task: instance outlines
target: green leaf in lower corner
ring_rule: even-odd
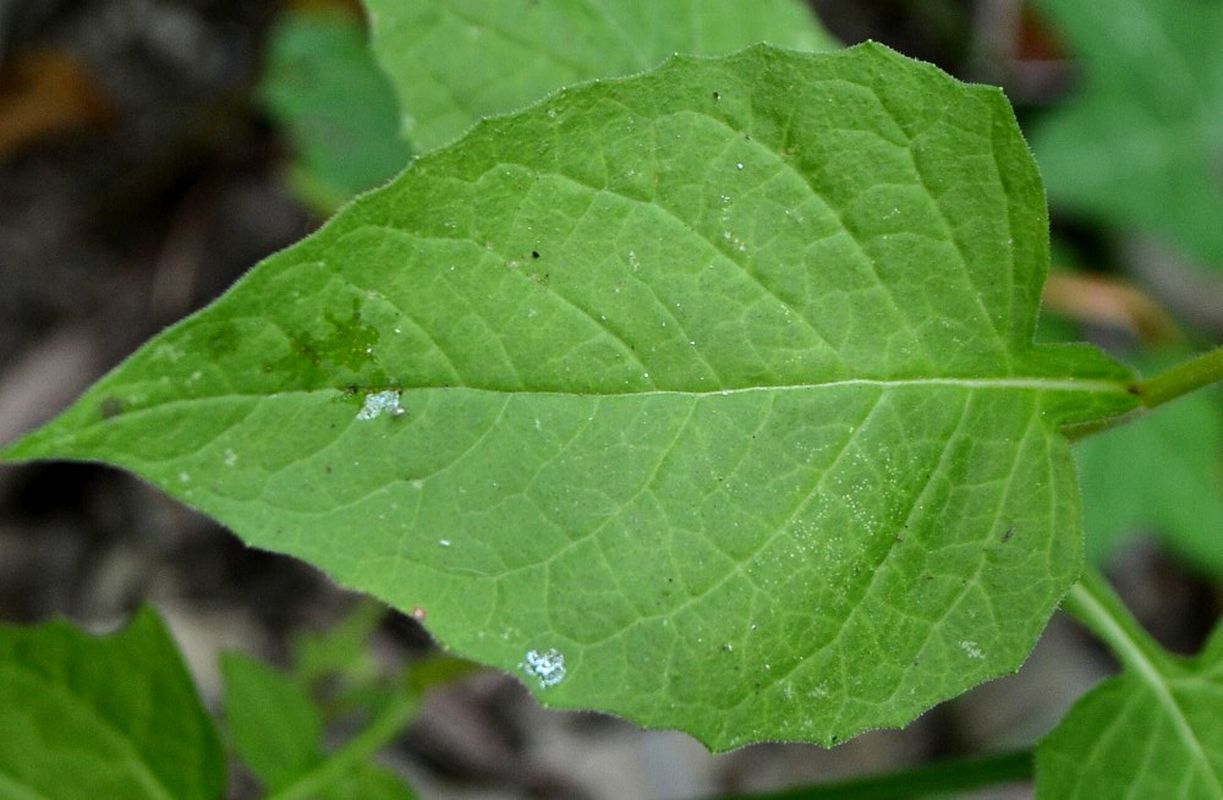
[[[388,771],[373,765],[366,765],[345,775],[328,789],[320,800],[412,800],[415,796],[400,779]]]
[[[268,61],[260,92],[265,105],[286,133],[294,152],[290,179],[303,201],[324,213],[330,213],[357,194],[385,182],[408,163],[412,150],[399,134],[399,109],[392,87],[370,53],[365,33],[357,20],[338,13],[288,12],[271,30],[268,48]]]
[[[218,800],[225,786],[225,766],[219,741],[174,644],[154,612],[147,609],[139,612],[125,629],[106,637],[89,636],[63,621],[32,628],[0,626],[0,796],[11,798],[125,800]]]
[[[1223,527],[1223,391],[1213,386],[1177,400],[1136,421],[1078,442],[1074,447],[1084,498],[1084,517],[1088,555],[1096,561],[1105,559],[1131,536],[1146,529],[1158,535],[1170,549],[1202,570],[1223,577],[1223,548],[1220,537]],[[1166,357],[1157,359],[1145,358],[1140,366],[1152,366],[1149,375],[1175,362]]]
[[[1033,142],[1054,208],[1094,215],[1117,226],[1161,234],[1203,263],[1223,267],[1223,101],[1223,2],[1170,0],[1041,0],[1037,5],[1065,37],[1079,68],[1079,86],[1067,104],[1034,129]]]
[[[324,800],[342,800],[364,798],[411,798],[411,794],[399,779],[362,757],[343,768],[325,771],[324,764],[328,759],[322,748],[323,717],[304,685],[262,663],[239,654],[229,653],[222,658],[225,716],[229,737],[238,756],[271,795],[285,790],[290,797],[318,797]],[[292,791],[285,789],[309,781],[310,790]]]
[[[1218,628],[1204,652],[1192,661],[1173,660],[1109,679],[1084,696],[1038,748],[1036,760],[1037,797],[1060,800],[1092,800],[1119,797],[1215,800],[1223,795],[1223,627]]]
[[[378,673],[378,665],[371,652],[370,641],[379,625],[387,615],[386,607],[375,601],[361,599],[344,618],[326,631],[301,634],[293,642],[293,675],[295,680],[305,686],[311,686],[328,677],[339,677],[341,684],[349,682],[364,683],[375,680]]]
[[[226,653],[220,663],[224,680],[224,702],[226,726],[235,751],[244,763],[270,792],[281,788],[322,761],[321,742],[323,727],[322,718],[307,690],[301,685],[264,664],[236,653]]]
[[[562,87],[586,80],[627,75],[651,69],[673,54],[720,55],[761,42],[803,50],[828,50],[838,47],[801,0],[703,0],[694,3],[687,0],[532,0],[528,2],[487,3],[482,0],[367,0],[376,55],[394,84],[403,109],[403,132],[423,151],[451,142],[481,118],[521,108]]]
[[[833,742],[872,727],[902,725],[933,704],[1019,665],[1082,565],[1078,487],[1061,425],[1131,410],[1130,373],[1088,346],[1033,346],[1032,331],[1048,258],[1042,186],[1008,104],[998,89],[967,85],[875,44],[819,56],[758,47],[721,59],[677,58],[653,73],[569,89],[518,115],[484,122],[459,144],[421,157],[389,187],[361,198],[308,240],[263,262],[217,303],[154,339],[56,421],[6,450],[5,457],[97,459],[129,469],[230,526],[251,545],[292,554],[420,619],[455,654],[514,672],[548,705],[611,710],[645,725],[683,728],[718,750],[768,738]]]

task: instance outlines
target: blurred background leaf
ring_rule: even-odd
[[[1080,471],[1088,556],[1098,563],[1106,562],[1118,549],[1143,533],[1154,534],[1169,550],[1215,578],[1223,578],[1223,390],[1216,386],[1191,394],[1136,421],[1078,442],[1074,449]],[[1191,356],[1185,347],[1146,352],[1130,360],[1147,376]]]
[[[362,599],[346,617],[327,630],[297,637],[290,671],[282,672],[241,653],[224,653],[221,660],[227,729],[234,752],[273,798],[317,797],[323,800],[410,800],[413,796],[401,778],[371,760],[374,755],[400,734],[415,712],[420,694],[412,680],[418,668],[402,666],[390,676],[383,673],[370,651],[377,628],[387,612],[382,605]],[[351,723],[354,710],[361,724],[350,730],[347,743],[329,754],[324,747],[325,733],[339,722]],[[420,663],[427,672],[433,659]]]
[[[225,782],[225,763],[213,724],[205,712],[175,644],[157,614],[146,606],[121,630],[104,637],[91,636],[61,619],[32,628],[0,627],[0,797],[49,800],[97,798],[212,800],[221,796]]]
[[[272,117],[281,126],[294,152],[288,167],[291,184],[299,197],[322,215],[327,215],[358,193],[379,186],[407,165],[413,150],[399,135],[399,111],[391,85],[372,57],[361,18],[334,8],[309,8],[287,11],[269,34],[266,68],[259,94]]]
[[[1076,64],[1076,86],[1069,98],[1029,129],[1053,209],[1095,218],[1108,224],[1157,234],[1197,261],[1223,270],[1223,45],[1223,3],[1218,0],[1098,0],[1086,4],[1077,0],[1037,0],[1036,5],[1059,34]]]
[[[721,56],[761,41],[798,50],[827,51],[840,46],[805,4],[797,0],[703,0],[699,3],[663,0],[644,3],[579,0],[535,0],[531,2],[495,3],[467,0],[440,2],[405,2],[401,0],[364,0],[371,21],[373,49],[401,99],[403,129],[423,152],[454,141],[481,118],[518,110],[561,88],[589,80],[634,74],[653,68],[674,54]]]

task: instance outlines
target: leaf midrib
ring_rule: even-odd
[[[984,378],[916,378],[882,379],[860,378],[811,383],[701,390],[655,389],[614,392],[586,392],[449,385],[430,385],[408,386],[390,384],[373,387],[360,387],[360,395],[375,391],[397,390],[401,392],[442,391],[461,391],[492,394],[605,400],[622,398],[687,397],[699,399],[761,393],[810,391],[855,387],[867,387],[888,390],[922,386],[981,390],[1069,392],[1131,396],[1128,383],[1103,379],[1060,379],[1019,376]],[[298,395],[328,394],[337,397],[353,396],[351,388],[327,387],[259,393],[234,392],[173,399],[125,411],[118,416],[85,424],[74,433],[56,438],[57,443],[76,437],[81,432],[122,419],[127,421],[158,411],[196,404],[230,400],[256,401]],[[0,459],[24,457],[14,453],[26,440],[22,439],[0,450]]]
[[[903,378],[891,379],[857,378],[807,383],[764,385],[729,388],[723,387],[697,390],[683,389],[646,389],[639,391],[568,391],[555,389],[516,388],[454,384],[424,384],[420,385],[390,384],[358,387],[359,394],[393,389],[403,392],[432,391],[467,391],[492,394],[554,397],[605,398],[668,396],[706,397],[778,392],[814,391],[859,386],[887,389],[928,386],[962,388],[972,390],[1022,390],[1132,395],[1127,382],[1104,379],[1046,378],[1021,376],[992,378]],[[265,392],[235,392],[179,398],[124,412],[123,416],[166,406],[214,400],[241,399],[268,399],[287,395],[328,393],[342,395],[353,395],[351,387],[344,388],[325,386],[306,389]]]

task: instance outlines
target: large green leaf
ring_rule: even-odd
[[[1134,534],[1148,531],[1157,534],[1172,550],[1202,569],[1223,577],[1223,449],[1223,391],[1216,386],[1191,394],[1137,421],[1079,442],[1074,448],[1083,492],[1087,555],[1095,560],[1104,560]],[[1170,366],[1175,360],[1165,357],[1144,357],[1140,366]]]
[[[610,709],[646,725],[683,727],[719,750],[759,739],[836,740],[870,727],[903,724],[933,703],[1018,666],[1081,565],[1081,531],[1073,462],[1058,425],[1130,410],[1129,373],[1087,346],[1031,346],[1037,302],[1047,265],[1047,226],[1038,174],[1004,97],[872,44],[834,54],[809,56],[760,46],[723,59],[676,58],[654,73],[567,90],[518,115],[483,122],[463,142],[419,159],[389,187],[360,199],[307,241],[264,262],[214,305],[153,340],[55,422],[5,451],[6,457],[98,459],[130,469],[230,526],[253,545],[296,555],[420,618],[445,645],[472,659],[518,672],[548,705]]]
[[[801,0],[700,0],[654,0],[645,3],[620,0],[511,0],[491,4],[482,0],[365,0],[372,26],[374,51],[399,93],[405,134],[423,151],[453,141],[480,118],[518,109],[564,86],[586,80],[632,74],[655,67],[671,54],[721,55],[761,41],[807,51],[837,47]]]
[[[294,150],[290,179],[304,201],[328,214],[356,194],[385,182],[408,163],[412,149],[399,135],[399,111],[391,85],[374,60],[358,21],[341,14],[289,13],[271,30],[267,68],[259,92],[273,117],[283,127]]]
[[[1131,797],[1176,800],[1215,800],[1223,795],[1223,626],[1200,656],[1188,661],[1165,655],[1157,663],[1139,655],[1133,668],[1100,684],[1076,703],[1054,731],[1038,746],[1036,758],[1037,797],[1064,800]]]
[[[103,639],[86,635],[65,622],[56,621],[36,628],[0,627],[0,796],[17,800],[144,800],[218,800],[225,786],[225,767],[219,741],[171,638],[153,612],[145,609],[123,630]]]
[[[1035,128],[1033,141],[1053,206],[1096,216],[1117,226],[1159,233],[1203,262],[1223,268],[1223,75],[1223,1],[1185,2],[1181,0],[1041,0],[1038,4],[1064,34],[1081,71],[1079,88],[1068,103]]]

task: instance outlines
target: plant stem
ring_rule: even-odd
[[[305,800],[319,796],[320,792],[341,776],[363,763],[397,736],[408,723],[417,708],[417,697],[411,693],[403,692],[396,695],[382,712],[372,721],[368,727],[316,767],[298,778],[292,783],[266,796],[264,800]]]
[[[1223,346],[1214,350],[1191,359],[1137,384],[1134,391],[1146,408],[1154,408],[1176,398],[1212,383],[1223,381]]]
[[[951,760],[901,771],[765,794],[739,795],[722,800],[893,800],[933,794],[962,791],[1003,783],[1031,779],[1033,772],[1033,756],[1031,750],[994,755]]]
[[[1219,348],[1182,363],[1146,380],[1132,385],[1130,390],[1143,404],[1135,410],[1121,416],[1063,428],[1063,432],[1070,441],[1074,442],[1136,420],[1150,410],[1190,392],[1223,380],[1223,348]]]
[[[1168,665],[1168,656],[1161,646],[1153,640],[1132,615],[1106,581],[1093,567],[1087,567],[1077,583],[1072,588],[1062,603],[1062,610],[1074,617],[1107,645],[1125,668],[1161,686],[1165,683],[1163,673]]]

